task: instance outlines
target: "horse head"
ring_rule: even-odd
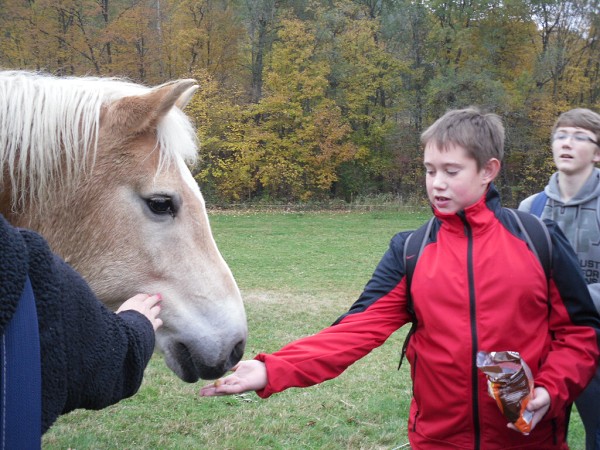
[[[3,150],[3,172],[13,174],[10,180],[4,179],[1,200],[10,197],[10,207],[0,205],[2,213],[17,226],[25,226],[39,231],[55,251],[82,275],[102,302],[113,309],[138,292],[160,293],[163,298],[161,316],[164,324],[157,332],[157,346],[164,354],[167,365],[183,380],[188,382],[219,377],[239,361],[243,353],[247,335],[246,319],[240,292],[229,268],[219,252],[211,231],[203,197],[187,165],[196,155],[195,133],[182,110],[198,87],[193,80],[181,80],[150,88],[114,79],[58,78],[18,73],[0,75],[0,83],[9,83],[12,76],[34,87],[29,95],[20,95],[21,111],[12,110],[5,102],[18,102],[7,97],[9,89],[0,90],[0,121],[43,103],[48,110],[29,112],[31,135],[24,140],[11,125],[0,131],[12,134],[13,149]],[[72,123],[59,123],[58,127],[37,124],[46,114],[71,119]],[[28,166],[7,167],[11,151],[19,161],[27,157]],[[78,101],[63,100],[58,93],[61,88],[71,97],[82,91]],[[53,142],[43,141],[49,130],[57,128]],[[47,153],[59,155],[58,161]]]

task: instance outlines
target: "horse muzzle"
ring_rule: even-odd
[[[246,343],[246,338],[245,337],[230,341],[230,345],[222,346],[219,351],[214,345],[200,345],[196,343],[177,341],[174,340],[166,344],[166,348],[159,348],[164,353],[166,365],[182,380],[189,383],[197,382],[200,379],[216,379],[222,376],[240,361],[243,355]],[[210,349],[214,347],[214,351]]]

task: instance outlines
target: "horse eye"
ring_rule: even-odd
[[[172,198],[165,196],[157,196],[146,199],[146,201],[149,208],[154,214],[159,215],[170,215],[174,218],[176,214],[176,209],[173,202]]]

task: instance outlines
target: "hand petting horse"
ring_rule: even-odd
[[[36,230],[47,239],[53,250],[83,275],[99,298],[115,311],[122,302],[139,292],[160,293],[163,299],[160,317],[164,324],[157,332],[157,347],[164,353],[167,365],[185,382],[219,378],[240,360],[245,347],[247,332],[246,317],[239,289],[213,238],[201,193],[187,165],[196,159],[197,146],[194,129],[182,110],[198,87],[193,80],[179,80],[152,88],[113,78],[72,77],[66,78],[20,71],[0,71],[0,212],[15,225]]]

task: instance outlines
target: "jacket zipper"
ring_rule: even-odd
[[[476,358],[478,350],[478,342],[476,322],[476,297],[474,281],[473,266],[473,238],[472,229],[466,218],[464,212],[458,213],[464,224],[468,244],[467,249],[467,271],[469,287],[469,307],[471,334],[471,345],[472,349],[471,360],[472,405],[473,407],[474,446],[475,450],[480,450],[480,432],[478,394],[478,375],[476,365]]]
[[[416,433],[417,424],[419,417],[420,413],[420,409],[419,404],[418,404],[415,399],[416,407],[417,405],[413,426],[412,431]],[[414,360],[414,367],[412,376],[413,376],[412,380],[416,380],[417,364],[418,359],[418,355],[415,355]],[[412,385],[412,394],[414,400],[415,398],[414,382]]]

